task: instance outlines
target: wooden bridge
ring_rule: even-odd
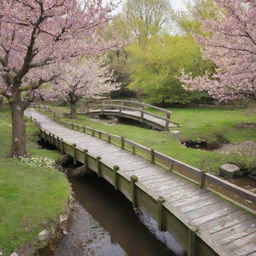
[[[88,103],[87,108],[85,112],[81,112],[78,114],[96,115],[100,115],[121,117],[138,121],[142,123],[146,124],[159,130],[169,130],[169,128],[177,127],[177,125],[171,122],[171,112],[161,108],[148,104],[141,103],[136,101],[120,100],[105,100],[92,103]],[[151,112],[155,111],[156,113]]]
[[[61,152],[71,155],[75,162],[79,161],[112,184],[115,188],[119,190],[132,202],[134,207],[139,207],[145,211],[158,222],[159,229],[163,231],[170,231],[184,247],[188,252],[188,256],[256,256],[256,195],[248,191],[231,184],[219,178],[187,165],[167,156],[122,137],[110,134],[87,127],[61,121],[56,122],[35,110],[31,109],[26,112],[40,128],[40,137],[56,146]],[[64,125],[72,126],[72,130],[63,126]],[[227,198],[233,195],[233,200]],[[231,205],[227,200],[232,201]]]

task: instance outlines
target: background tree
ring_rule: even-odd
[[[171,17],[173,21],[177,24],[181,32],[186,33],[184,34],[190,35],[194,32],[199,34],[199,33],[203,35],[206,33],[205,32],[202,28],[202,19],[216,19],[220,11],[216,4],[214,0],[187,0],[189,1],[184,1],[185,9],[186,10],[176,10],[173,8],[171,8]]]
[[[205,70],[210,69],[213,67],[211,62],[202,59],[202,55],[198,44],[189,36],[169,36],[167,35],[161,39],[153,38],[148,44],[147,50],[143,50],[136,44],[131,45],[128,50],[132,56],[129,62],[132,74],[131,77],[132,81],[130,87],[140,95],[146,97],[150,103],[165,105],[184,105],[193,102],[197,102],[201,100],[205,97],[207,98],[207,94],[186,92],[183,88],[179,79],[180,69],[183,68],[188,72],[192,72],[198,74],[203,74]]]
[[[170,14],[170,7],[169,0],[128,0],[125,4],[123,9],[123,13],[121,16],[123,23],[129,32],[132,37],[138,41],[142,45],[147,43],[148,39],[157,35],[166,30],[169,24],[170,20],[169,18]]]
[[[218,68],[216,74],[212,76],[207,72],[204,76],[195,77],[195,75],[183,73],[181,80],[187,89],[206,91],[215,98],[222,101],[234,100],[244,98],[255,98],[256,86],[256,0],[233,0],[225,1],[215,0],[216,3],[220,10],[222,10],[216,19],[201,19],[204,29],[208,36],[194,35],[196,39],[200,44],[205,57],[213,61]]]
[[[96,0],[79,2],[75,0],[28,0],[18,1],[0,0],[0,74],[4,80],[0,84],[0,94],[7,98],[11,108],[12,116],[12,145],[10,156],[26,156],[24,111],[30,104],[34,100],[35,92],[41,85],[54,79],[57,75],[53,72],[45,73],[41,76],[39,71],[44,67],[51,65],[52,69],[54,64],[64,59],[66,61],[71,57],[84,54],[85,55],[97,54],[117,44],[116,42],[103,42],[96,32],[98,27],[107,22],[111,19],[111,12],[115,6],[111,5],[103,6],[101,1]]]
[[[91,58],[86,60],[81,59],[77,59],[65,63],[61,63],[59,70],[60,76],[56,80],[55,85],[51,88],[52,87],[41,90],[41,95],[46,98],[60,98],[64,100],[70,107],[70,111],[72,119],[76,119],[76,113],[77,103],[83,98],[90,99],[92,98],[106,96],[112,91],[117,90],[119,86],[119,84],[115,82],[113,75],[113,71],[111,71],[108,65],[106,65],[102,59]]]

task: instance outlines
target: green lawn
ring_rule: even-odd
[[[10,112],[4,109],[0,114],[0,210],[0,249],[3,249],[5,255],[9,255],[15,249],[25,243],[33,241],[38,233],[43,230],[42,223],[48,220],[56,217],[64,211],[67,202],[70,189],[69,185],[64,175],[55,169],[42,167],[32,167],[21,163],[20,160],[7,159],[6,156],[10,149],[11,140]],[[55,152],[40,149],[36,142],[38,130],[31,122],[27,120],[27,139],[29,152],[34,156],[47,157],[55,160],[59,158],[59,154]]]
[[[238,164],[242,167],[249,168],[249,172],[256,169],[256,157],[244,157],[239,154],[223,155],[214,152],[196,149],[186,148],[179,142],[184,139],[191,140],[206,140],[213,143],[221,133],[229,143],[237,143],[248,140],[256,141],[256,130],[239,130],[235,128],[236,124],[243,122],[256,122],[256,112],[251,109],[234,109],[230,110],[218,108],[171,108],[172,114],[172,120],[180,125],[178,129],[182,132],[178,136],[165,131],[162,132],[145,129],[133,126],[120,124],[114,125],[105,124],[99,121],[94,120],[84,116],[79,116],[74,122],[82,124],[107,132],[127,137],[132,140],[166,154],[191,165],[213,173],[217,173],[220,165],[228,162]],[[62,113],[68,110],[61,107],[55,107],[58,113]],[[71,121],[67,117],[65,121]]]

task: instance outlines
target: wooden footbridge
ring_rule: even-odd
[[[161,231],[170,231],[184,247],[187,251],[189,256],[256,256],[256,195],[248,191],[231,184],[219,178],[187,165],[153,150],[145,147],[120,136],[113,135],[87,127],[65,122],[60,120],[54,121],[45,115],[32,109],[25,112],[40,128],[40,134],[41,138],[56,146],[61,152],[71,155],[75,161],[80,162],[106,180],[119,190],[132,202],[134,207],[139,207],[156,220]],[[71,126],[71,130],[64,126]],[[227,197],[233,197],[233,201]]]
[[[159,130],[168,130],[177,126],[177,125],[171,122],[171,112],[166,110],[149,104],[141,103],[136,101],[120,100],[102,100],[104,101],[99,101],[87,104],[86,111],[78,113],[83,114],[94,116],[92,115],[100,115],[121,117],[138,121]]]

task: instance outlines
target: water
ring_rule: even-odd
[[[71,229],[69,233],[59,244],[55,256],[122,256],[126,255],[133,256],[172,256],[183,255],[183,250],[169,233],[156,231],[154,221],[140,212],[140,219],[135,213],[130,202],[119,192],[115,191],[112,186],[102,179],[93,174],[89,174],[82,178],[70,178],[75,197],[79,203],[75,208]],[[157,237],[161,238],[168,246],[173,248],[173,252],[169,249],[148,230],[155,231]],[[142,222],[148,223],[148,229],[142,223]]]

